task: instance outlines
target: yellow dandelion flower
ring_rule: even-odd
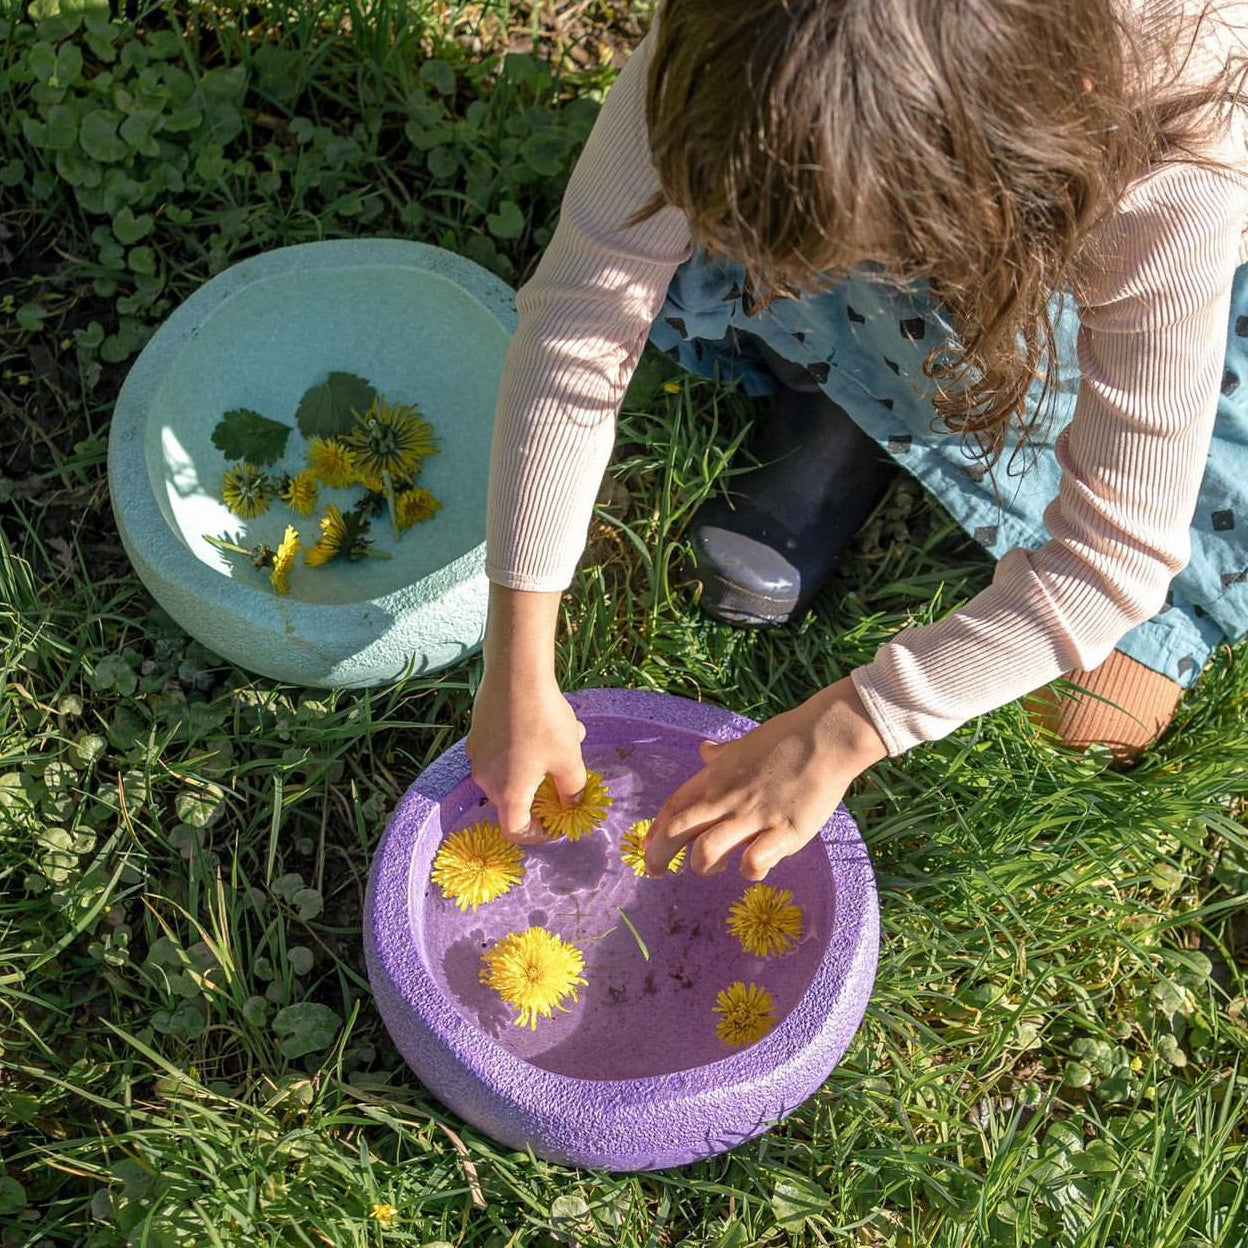
[[[586,785],[579,798],[567,805],[561,801],[553,779],[547,776],[538,787],[531,810],[532,817],[540,821],[547,836],[551,838],[565,837],[575,843],[583,836],[599,828],[613,802],[600,773],[589,769]]]
[[[394,1205],[387,1203],[374,1203],[370,1209],[370,1217],[376,1221],[382,1229],[389,1229],[398,1216],[398,1210]]]
[[[574,945],[541,927],[531,927],[522,932],[511,933],[501,939],[481,956],[485,965],[480,972],[480,981],[498,993],[504,1001],[518,1010],[515,1024],[535,1030],[538,1017],[551,1018],[555,1009],[567,1010],[564,999],[578,1000],[578,986],[587,982],[580,973],[584,968],[583,954]]]
[[[653,820],[640,820],[633,824],[622,839],[620,848],[622,861],[630,867],[638,877],[644,877],[646,873],[644,853],[646,837],[652,824]],[[683,846],[670,862],[668,870],[673,873],[679,870],[685,859],[686,850]]]
[[[286,489],[282,491],[281,497],[296,514],[307,516],[315,512],[318,499],[317,476],[311,468],[306,468],[289,478]]]
[[[320,520],[321,536],[314,545],[305,552],[305,563],[309,566],[321,566],[329,562],[342,553],[344,543],[347,538],[346,524],[340,510],[333,504],[327,504],[325,515]]]
[[[445,897],[456,902],[461,911],[475,908],[508,892],[524,875],[521,848],[504,838],[497,824],[481,822],[449,835],[439,849],[431,871],[431,879],[440,886]]]
[[[748,984],[738,981],[718,994],[713,1012],[722,1015],[716,1027],[717,1034],[725,1043],[735,1047],[742,1047],[756,1042],[770,1032],[775,1025],[774,1000],[768,991],[752,982]]]
[[[272,486],[267,474],[253,464],[242,462],[229,467],[222,478],[221,496],[231,513],[245,519],[253,518],[267,511],[271,502]]]
[[[316,437],[309,442],[307,459],[309,472],[324,485],[331,488],[341,488],[353,485],[357,480],[357,473],[348,449],[337,438],[322,438]]]
[[[381,480],[387,472],[393,480],[409,480],[417,473],[424,458],[437,452],[438,448],[432,427],[420,414],[415,406],[400,404],[391,405],[379,396],[360,418],[355,428],[343,436],[342,441],[349,453],[353,467],[362,481]]]
[[[271,584],[277,594],[284,595],[289,594],[289,574],[302,545],[299,534],[293,526],[287,525],[283,538],[274,556],[274,560],[270,575]]]
[[[442,504],[429,490],[421,487],[413,487],[396,494],[396,517],[398,528],[404,530],[419,522],[432,518],[437,511],[441,509]]]
[[[746,890],[742,897],[730,909],[727,924],[728,931],[737,937],[746,952],[765,957],[788,952],[802,934],[802,909],[792,901],[790,891],[763,884],[756,884]]]

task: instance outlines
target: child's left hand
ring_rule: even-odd
[[[690,845],[690,865],[697,875],[717,874],[726,868],[728,854],[745,845],[739,869],[745,879],[762,880],[778,862],[802,848],[831,817],[853,778],[888,753],[849,678],[842,679],[789,712],[778,715],[737,740],[724,743],[702,742],[700,752],[704,767],[671,795],[654,820],[645,846],[648,875],[659,879],[682,845]]]

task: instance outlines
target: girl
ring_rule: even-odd
[[[1248,345],[1248,146],[1239,94],[1248,3],[1151,0],[669,0],[611,92],[568,189],[560,225],[534,277],[519,294],[520,321],[500,387],[486,534],[491,595],[484,675],[467,744],[476,777],[511,839],[531,839],[530,801],[546,773],[567,798],[584,786],[580,727],[555,683],[553,653],[559,595],[572,577],[612,442],[614,416],[647,334],[692,370],[740,377],[748,393],[775,390],[775,372],[796,371],[923,482],[1000,559],[991,586],[941,621],[901,632],[868,664],[733,743],[703,746],[703,768],[671,796],[651,828],[646,865],[657,876],[683,844],[697,873],[719,872],[741,847],[740,872],[754,881],[816,834],[860,771],[1066,674],[1094,694],[1092,733],[1056,713],[1066,740],[1108,739],[1137,752],[1162,726],[1216,644],[1242,636],[1248,623],[1248,419],[1238,387]],[[709,591],[732,579],[723,566],[704,573]]]

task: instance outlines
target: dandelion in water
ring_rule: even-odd
[[[449,835],[438,850],[431,872],[431,879],[440,886],[445,897],[455,902],[461,911],[475,908],[508,892],[524,875],[521,849],[503,837],[497,824],[481,822]]]
[[[531,809],[532,817],[540,822],[547,836],[553,839],[562,837],[575,842],[588,833],[594,832],[602,825],[612,800],[601,773],[589,769],[585,787],[578,797],[566,804],[561,800],[553,779],[548,775],[538,787]]]
[[[769,992],[756,984],[738,981],[718,994],[713,1012],[721,1016],[716,1028],[718,1037],[732,1047],[741,1047],[754,1043],[769,1033],[775,1025],[775,1011],[774,1000]]]
[[[579,987],[587,982],[582,975],[584,961],[581,950],[541,927],[531,927],[522,932],[508,934],[482,955],[481,982],[498,993],[503,1000],[518,1011],[515,1024],[535,1030],[538,1018],[551,1018],[555,1009],[567,1010],[566,1001],[577,1002]]]

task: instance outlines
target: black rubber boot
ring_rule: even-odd
[[[691,525],[695,578],[702,583],[701,607],[711,616],[740,626],[770,627],[798,618],[833,571],[837,559],[882,497],[898,469],[870,437],[821,391],[782,388],[773,399],[771,412],[755,434],[750,449],[761,465],[730,479],[729,497],[712,499],[700,508]]]

